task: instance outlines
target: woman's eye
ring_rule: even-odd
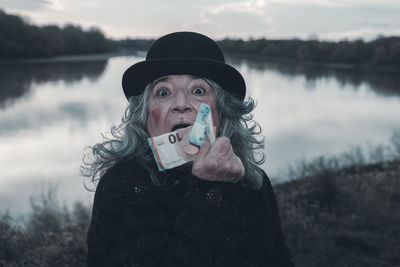
[[[197,87],[193,89],[193,93],[196,95],[203,95],[207,92],[206,91],[205,89],[200,87]]]
[[[163,96],[167,96],[171,93],[169,91],[165,89],[160,89],[162,90],[157,91],[156,95],[158,96],[165,97]]]

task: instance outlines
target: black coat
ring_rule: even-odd
[[[99,182],[95,196],[92,219],[87,238],[88,248],[87,266],[91,267],[132,266],[138,267],[167,266],[175,267],[186,266],[196,267],[273,266],[293,266],[282,231],[274,194],[268,177],[264,174],[264,184],[260,190],[251,190],[232,183],[204,181],[193,176],[188,172],[175,169],[164,172],[167,182],[165,186],[158,186],[151,182],[149,173],[139,164],[132,161],[124,161],[109,169]]]

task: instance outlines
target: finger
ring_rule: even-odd
[[[202,158],[206,157],[208,152],[209,152],[211,146],[208,140],[204,140],[201,145],[199,152],[197,154],[196,159],[198,158]]]
[[[229,138],[225,137],[221,137],[217,138],[213,145],[212,145],[210,149],[209,156],[222,157],[229,157],[230,152],[232,148],[231,147],[230,141]]]
[[[245,170],[243,164],[240,164],[238,173],[238,177],[237,182],[241,180],[243,177],[244,179],[245,174]]]
[[[206,157],[207,154],[210,148],[210,145],[208,141],[206,140],[204,141],[203,141],[199,151],[196,156],[193,162],[192,169],[192,174],[200,178],[205,178],[204,172],[204,168],[203,168]]]
[[[243,178],[245,174],[245,170],[242,162],[239,157],[234,154],[233,155],[235,156],[233,156],[231,161],[232,173],[234,176],[234,178],[235,182],[236,182]]]
[[[243,165],[243,164],[239,158],[238,158],[240,166],[239,164],[239,179],[237,180],[242,180],[240,179],[244,178],[245,174],[245,169]]]

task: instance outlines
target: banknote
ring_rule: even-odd
[[[199,111],[198,113],[192,129],[189,135],[189,142],[199,147],[200,147],[203,141],[207,138],[211,144],[213,144],[215,140],[215,135],[213,123],[211,114],[211,110],[209,106],[206,104],[202,103],[200,106]]]
[[[155,137],[148,138],[148,142],[152,150],[155,160],[160,171],[162,171],[180,166],[188,162],[193,161],[199,149],[195,146],[189,143],[188,139],[191,128],[192,130],[192,125],[188,127],[171,132]]]
[[[162,171],[180,166],[186,163],[194,160],[200,148],[202,142],[207,138],[209,139],[210,143],[213,143],[215,139],[215,130],[213,125],[209,106],[205,104],[201,104],[199,111],[193,126],[191,126],[184,128],[155,137],[148,138],[148,142],[151,148],[159,170]],[[191,135],[192,141],[189,141]]]

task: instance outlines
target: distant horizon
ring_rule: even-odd
[[[379,38],[386,37],[400,37],[400,34],[392,35],[386,35],[377,33],[378,35],[369,39],[361,38],[353,38],[353,39],[345,37],[341,39],[325,39],[321,38],[315,34],[305,37],[290,36],[286,37],[275,38],[271,38],[267,36],[256,36],[258,37],[250,36],[244,36],[246,37],[238,36],[227,36],[215,38],[216,41],[225,39],[238,40],[240,39],[246,41],[258,39],[277,40],[293,40],[295,39],[307,41],[307,40],[330,41],[335,42],[347,40],[349,41],[362,40],[368,42]],[[40,24],[35,22],[28,16],[26,16],[17,12],[10,12],[3,10],[8,14],[18,16],[22,18],[25,22],[35,26],[41,27],[46,26],[57,26],[62,28],[68,25],[80,26],[84,30],[89,30],[94,27],[104,34],[106,38],[117,41],[126,39],[137,40],[143,39],[144,40],[155,40],[161,36],[136,36],[114,37],[110,36],[101,28],[95,25],[88,26],[84,26],[76,23],[70,22],[61,23],[52,22]],[[0,10],[2,10],[1,6]]]
[[[204,0],[193,2],[184,2],[180,0],[173,0],[166,2],[149,3],[145,2],[136,3],[124,0],[115,0],[111,3],[103,0],[89,0],[84,2],[60,0],[0,0],[0,7],[7,13],[25,17],[31,23],[38,26],[49,25],[56,25],[61,27],[67,24],[79,25],[84,29],[95,27],[100,29],[107,38],[116,40],[125,39],[155,39],[165,34],[176,31],[193,31],[202,33],[214,39],[219,40],[227,38],[244,40],[265,38],[272,40],[278,40],[294,39],[307,40],[314,39],[326,41],[355,40],[360,39],[366,41],[374,40],[380,36],[400,36],[400,21],[398,17],[400,10],[400,2],[393,0],[263,0],[221,0],[217,5],[210,0]]]
[[[135,36],[115,37],[111,37],[107,35],[102,28],[94,25],[90,26],[84,26],[76,23],[70,22],[61,23],[52,22],[40,24],[35,22],[31,20],[29,16],[22,15],[18,13],[8,12],[0,7],[0,10],[3,10],[6,14],[18,16],[22,18],[25,22],[35,26],[41,27],[48,26],[56,26],[62,28],[68,25],[72,25],[80,27],[84,30],[90,30],[91,28],[95,28],[99,30],[107,39],[116,41],[125,40],[155,40],[161,36]],[[217,41],[224,40],[224,39],[239,40],[240,39],[246,41],[261,39],[272,40],[300,40],[307,41],[312,40],[332,42],[347,41],[351,41],[362,40],[365,42],[369,42],[375,40],[379,38],[388,37],[400,37],[400,34],[393,35],[389,35],[379,34],[376,36],[369,39],[361,38],[353,38],[353,39],[345,37],[341,39],[326,39],[320,38],[315,34],[303,38],[295,36],[290,37],[270,38],[267,36],[256,36],[258,37],[250,36],[245,37],[235,36],[226,36],[214,39]]]

